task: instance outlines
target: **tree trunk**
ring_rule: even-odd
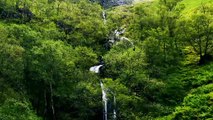
[[[52,119],[55,120],[56,120],[55,115],[54,103],[53,96],[53,92],[52,83],[50,82],[49,86],[50,84],[50,101],[52,113]]]
[[[46,119],[47,111],[47,94],[45,89],[44,92],[44,111],[43,115],[44,117],[42,118]]]

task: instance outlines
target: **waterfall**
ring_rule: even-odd
[[[113,96],[113,102],[114,106],[113,113],[113,119],[116,120],[117,115],[116,111],[115,107],[116,109],[116,98],[114,94]]]
[[[103,106],[104,107],[103,112],[103,120],[107,120],[107,113],[108,115],[107,108],[107,94],[105,90],[104,86],[101,80],[100,79],[100,84],[102,92],[102,96]],[[94,66],[90,68],[90,71],[97,73],[100,73],[100,68],[104,65],[96,65],[98,66]]]
[[[107,91],[106,91],[103,83],[100,79],[100,84],[102,92],[102,96],[103,106],[103,120],[107,120],[108,116],[107,101]],[[113,111],[113,116],[112,116],[114,120],[116,120],[117,115],[116,111],[115,107],[116,109],[116,98],[114,93],[112,92],[111,92],[113,95],[113,109],[112,113]],[[104,65],[98,65],[90,67],[89,71],[90,70],[92,72],[96,73],[100,73],[100,68]]]
[[[122,41],[126,41],[130,43],[133,48],[134,46],[133,50],[135,50],[135,46],[133,42],[128,38],[124,36],[120,36],[123,35],[125,33],[126,29],[127,28],[120,28],[118,29],[117,29],[109,36],[108,45],[112,45],[110,47],[115,44],[115,46],[118,42]]]
[[[108,119],[108,115],[107,102],[108,101],[107,96],[107,91],[106,91],[103,83],[100,79],[100,84],[102,92],[103,109],[103,120],[107,120]],[[114,32],[113,36],[110,37],[113,38],[108,41],[112,43],[112,44],[116,43],[117,39],[119,41],[124,40],[129,41],[134,47],[134,45],[128,38],[124,37],[120,37],[120,35],[124,34],[126,29],[124,28],[120,28],[122,29],[116,29]],[[89,71],[96,73],[100,73],[100,69],[104,64],[103,58],[100,55],[99,60],[99,65],[94,66],[90,67]],[[114,93],[112,91],[111,94],[113,94],[113,105],[112,116],[109,116],[115,120],[117,119],[116,106],[116,98]],[[102,12],[102,16],[104,24],[106,25],[107,20],[106,19],[106,12],[104,9]],[[103,4],[105,4],[104,0],[103,0]]]
[[[121,36],[120,41],[128,41],[131,45],[132,46],[134,47],[134,43],[126,37],[122,37]]]
[[[104,23],[105,25],[106,23],[106,14],[105,10],[103,10],[102,15]]]
[[[96,65],[98,66],[94,66],[89,69],[89,70],[93,72],[98,73],[100,72],[100,68],[104,65]]]
[[[107,120],[107,113],[108,115],[107,110],[107,95],[105,90],[104,87],[103,83],[100,81],[100,85],[102,90],[102,99],[104,108],[103,113],[103,120]]]

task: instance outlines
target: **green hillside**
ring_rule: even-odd
[[[197,8],[197,7],[209,2],[212,2],[212,0],[183,0],[181,3],[185,5],[186,8],[185,8],[184,12],[189,12],[196,8]]]
[[[213,2],[212,0],[181,0],[180,4],[184,4],[185,6],[185,10],[184,8],[183,13],[190,12],[198,7],[207,3]],[[160,1],[161,0],[135,0],[134,2],[138,4],[142,3],[151,2],[155,4],[156,6],[156,3]]]
[[[0,0],[0,120],[212,120],[213,110],[213,4],[208,0],[137,0],[134,4],[130,4],[132,0]],[[185,8],[181,5],[185,3]]]

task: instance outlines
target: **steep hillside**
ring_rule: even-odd
[[[185,5],[186,8],[185,8],[184,12],[189,12],[196,8],[197,8],[197,7],[209,2],[212,2],[212,0],[183,0],[181,3]]]
[[[140,0],[135,4],[130,4],[132,0],[0,0],[0,120],[153,120],[157,119],[168,120],[200,120],[211,119],[213,114],[213,51],[213,4],[209,4],[197,7],[209,1],[193,0],[185,0],[181,2],[186,5],[185,11],[191,14],[182,14],[183,7],[178,5],[181,0],[154,0],[150,2],[152,0]]]

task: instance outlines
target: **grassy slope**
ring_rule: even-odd
[[[184,0],[180,3],[183,3],[186,7],[184,11],[182,12],[189,12],[201,5],[207,3],[207,2],[211,2],[213,0]]]
[[[212,0],[183,0],[181,3],[185,5],[186,8],[185,9],[183,12],[186,13],[184,12],[189,12],[201,5],[212,1],[213,2]],[[134,3],[143,2],[147,2],[145,1],[149,2],[154,1],[159,1],[157,0],[134,0]]]

